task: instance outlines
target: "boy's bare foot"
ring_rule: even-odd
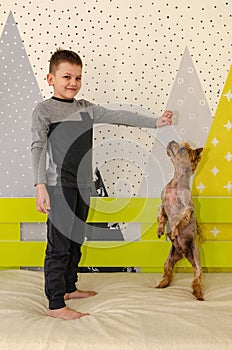
[[[89,315],[88,313],[84,313],[78,312],[74,310],[70,309],[67,307],[63,307],[63,308],[51,310],[49,308],[48,312],[48,316],[54,317],[55,318],[59,318],[64,320],[68,320],[77,319],[81,318],[81,317]]]
[[[66,293],[64,297],[64,300],[74,299],[87,298],[93,296],[94,296],[98,293],[94,291],[86,291],[78,290],[79,289],[75,290],[76,291],[70,293]]]

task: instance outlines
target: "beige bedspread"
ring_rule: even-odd
[[[84,274],[80,275],[78,287],[82,289],[92,289],[98,292],[97,296],[86,299],[69,301],[68,306],[83,312],[87,312],[91,314],[78,320],[67,321],[51,318],[46,315],[47,302],[43,290],[43,272],[7,270],[0,272],[0,350],[117,350],[154,350],[158,349],[181,350],[232,349],[232,273],[204,274],[203,280],[205,297],[206,301],[202,302],[195,300],[191,293],[192,274],[176,274],[172,285],[163,291],[153,287],[160,281],[161,274],[136,273]]]

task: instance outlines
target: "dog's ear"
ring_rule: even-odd
[[[182,145],[187,149],[191,148],[188,142],[184,141],[182,141]]]
[[[201,147],[199,148],[198,148],[195,150],[198,156],[200,156],[203,150],[203,148]]]

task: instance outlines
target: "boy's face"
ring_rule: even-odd
[[[55,71],[47,75],[47,80],[50,86],[53,86],[54,96],[61,99],[73,99],[81,89],[82,81],[82,67],[78,65],[67,62],[62,62],[57,66]]]

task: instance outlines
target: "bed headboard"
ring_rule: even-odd
[[[83,247],[83,257],[81,261],[81,266],[136,266],[141,267],[141,271],[150,271],[161,272],[171,244],[164,239],[158,240],[156,234],[156,220],[160,199],[156,198],[108,198],[93,197],[91,201],[91,207],[88,218],[88,222],[139,222],[141,226],[141,241],[94,241],[85,243]],[[46,222],[46,216],[36,211],[35,198],[0,198],[0,267],[5,268],[24,266],[43,266],[45,242],[25,241],[20,240],[20,224],[28,222]],[[232,270],[232,197],[202,197],[193,199],[197,218],[201,225],[206,241],[200,245],[202,267],[210,271],[221,270]],[[183,260],[177,266],[182,269],[191,267],[187,261]]]

